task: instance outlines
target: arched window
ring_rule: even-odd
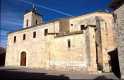
[[[22,51],[24,52],[21,52],[20,61],[20,66],[26,66],[26,52]]]

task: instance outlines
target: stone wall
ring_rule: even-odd
[[[106,72],[109,72],[110,70],[110,66],[108,60],[109,62],[109,57],[108,52],[115,50],[117,46],[116,47],[116,43],[114,39],[115,35],[113,33],[115,32],[111,29],[113,29],[113,17],[112,15],[108,13],[103,13],[105,12],[101,13],[97,12],[96,13],[83,15],[84,16],[75,17],[70,19],[70,32],[76,31],[80,31],[81,29],[81,25],[84,25],[85,27],[89,25],[94,26],[95,26],[97,27],[93,29],[96,29],[96,41],[98,46],[97,53],[99,54],[97,54],[99,58],[98,57],[98,61],[99,65],[101,65],[102,70]],[[99,19],[99,21],[97,20],[96,19],[97,16]],[[102,40],[98,42],[98,38],[100,40]],[[90,50],[87,50],[87,52],[90,52]],[[88,44],[90,43],[86,44],[88,48]],[[86,37],[87,39],[88,42],[88,37]],[[99,30],[98,32],[98,28],[99,26]],[[97,24],[98,23],[100,24]]]
[[[12,33],[8,34],[8,42],[7,46],[6,61],[5,65],[8,66],[20,66],[20,56],[21,52],[25,51],[26,53],[27,61],[26,59],[27,63],[26,61],[26,67],[44,67],[46,63],[47,58],[45,53],[47,53],[47,40],[48,38],[46,37],[49,37],[44,35],[44,30],[47,29],[48,29],[48,33],[52,33],[60,31],[59,30],[59,26],[58,28],[59,23],[57,21],[53,23],[50,23],[42,25],[35,27],[30,28],[22,30]],[[36,32],[36,38],[33,38],[33,32]],[[23,40],[23,34],[27,35],[26,36],[26,38],[27,39]],[[16,41],[14,44],[14,36],[16,36]]]
[[[38,24],[44,23],[43,22],[41,16],[35,13],[33,13],[32,11],[24,15],[24,19],[23,28],[25,28],[34,26]],[[36,24],[36,20],[37,20],[37,24]],[[27,25],[28,23],[28,27]]]
[[[101,32],[100,36],[102,39],[101,43],[102,49],[100,55],[102,55],[101,62],[102,66],[108,62],[108,57],[107,59],[108,54],[106,53],[110,50],[113,50],[115,47],[113,37],[111,21],[112,19],[112,15],[107,13],[101,13],[97,12],[95,13],[89,14],[72,18],[67,19],[63,21],[62,20],[58,21],[53,21],[46,24],[39,25],[29,28],[25,29],[12,33],[11,32],[8,36],[8,42],[6,58],[6,66],[20,66],[20,55],[22,51],[25,51],[27,55],[26,54],[27,58],[26,67],[37,67],[55,70],[75,71],[97,71],[97,66],[96,59],[97,61],[96,54],[96,37],[97,37],[95,32],[96,28],[96,16],[101,17],[99,18],[103,19],[103,23],[101,20],[99,27],[101,27]],[[45,36],[44,34],[44,30],[47,29],[49,34]],[[33,38],[33,34],[34,30],[36,33],[36,38]],[[84,25],[85,29],[81,30],[80,26],[83,25]],[[23,40],[23,34],[27,35],[26,36],[26,40]],[[16,40],[17,39],[15,43],[13,41],[14,36],[16,36]],[[61,31],[64,32],[68,32],[66,33],[62,33],[61,35]],[[107,66],[103,67],[106,68],[106,67]]]
[[[87,54],[85,52],[86,45],[85,42],[85,34],[83,33],[79,34],[69,35],[67,36],[55,37],[54,42],[52,42],[53,46],[52,44],[53,47],[51,49],[50,62],[50,66],[54,68],[51,69],[54,69],[66,71],[74,71],[87,70],[87,65],[88,67],[87,63],[88,65],[87,56],[86,58]],[[68,40],[70,40],[70,47],[68,47]]]
[[[123,5],[119,7],[119,8],[114,11],[114,15],[115,14],[117,18],[115,24],[116,22],[115,27],[117,33],[115,34],[119,37],[117,37],[118,45],[118,50],[119,54],[118,52],[119,59],[120,69],[122,76],[123,79],[124,77],[124,3]]]
[[[60,28],[59,32],[62,33],[68,33],[70,29],[69,24],[69,20],[67,19],[62,20],[58,21],[60,22],[59,28],[60,26],[59,30]]]

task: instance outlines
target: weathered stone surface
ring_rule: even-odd
[[[121,76],[124,80],[124,4],[122,5],[114,11],[114,14],[117,15],[117,18],[115,23],[117,24],[115,24],[116,34],[118,37],[116,38],[118,42],[118,50],[119,54],[118,52],[119,58],[120,69],[121,73]]]
[[[103,65],[108,64],[108,51],[112,50],[115,48],[114,39],[112,28],[112,15],[108,13],[100,12],[95,12],[97,13],[87,14],[87,15],[70,18],[63,21],[62,20],[54,21],[50,22],[46,24],[41,24],[34,27],[32,27],[15,32],[8,35],[8,42],[6,58],[6,66],[20,66],[21,56],[21,52],[24,51],[26,52],[26,67],[37,68],[42,68],[50,70],[67,71],[72,72],[70,71],[86,72],[88,71],[92,73],[96,72],[97,73],[98,64],[97,63],[97,59],[101,59],[101,64],[103,68],[103,71],[107,72],[111,70],[105,67],[109,67]],[[96,48],[96,38],[97,36],[95,32],[96,28],[96,16],[101,18],[104,21],[100,21],[100,23],[99,27],[101,27],[99,31],[101,32],[100,36],[102,40],[101,39],[102,48],[101,53],[97,53]],[[48,35],[44,35],[45,29],[48,29]],[[33,34],[34,30],[36,33],[36,38],[33,38]],[[23,34],[27,35],[25,40],[23,40]],[[82,31],[81,30],[81,25],[85,25]],[[16,36],[16,42],[13,41],[14,36]],[[96,58],[97,54],[101,55],[103,57],[97,57]],[[32,15],[27,15],[26,18],[30,17]],[[61,36],[57,36],[60,35],[61,33]]]
[[[27,28],[30,27],[43,23],[42,18],[39,17],[41,16],[37,14],[31,11],[29,12],[28,13],[24,15],[24,19],[23,28]]]

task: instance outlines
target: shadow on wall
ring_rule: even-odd
[[[6,49],[1,47],[0,48],[0,66],[4,66],[5,64],[5,59]]]
[[[118,55],[118,50],[116,48],[115,50],[108,53],[110,57],[109,65],[110,63],[112,70],[112,71],[119,79],[121,77],[120,73],[120,69]]]

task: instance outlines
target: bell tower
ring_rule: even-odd
[[[35,26],[42,23],[43,21],[42,22],[42,17],[38,12],[35,7],[33,3],[32,6],[33,4],[33,8],[30,10],[26,11],[26,13],[24,15],[24,19],[23,28],[27,28],[30,27]]]

